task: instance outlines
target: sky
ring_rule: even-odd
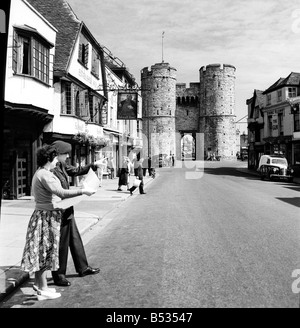
[[[199,82],[199,69],[203,66],[216,63],[225,64],[230,64],[236,67],[236,106],[235,110],[237,125],[241,132],[247,132],[246,116],[247,112],[246,100],[253,96],[254,89],[265,90],[281,77],[286,77],[292,72],[300,72],[300,0],[294,0],[133,0],[67,0],[79,20],[83,21],[100,45],[107,48],[122,61],[140,86],[140,72],[145,66],[150,69],[152,65],[163,61],[176,69],[177,83],[186,83],[188,88],[190,82]]]

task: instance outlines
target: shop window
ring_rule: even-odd
[[[52,45],[47,41],[42,38],[36,31],[24,30],[20,28],[16,28],[14,32],[13,41],[13,49],[12,64],[12,68],[15,74],[22,74],[31,76],[45,83],[49,84],[49,64],[50,48]]]

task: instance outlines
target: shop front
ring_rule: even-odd
[[[284,156],[287,160],[290,165],[292,162],[293,157],[292,136],[280,136],[278,137],[272,137],[264,138],[265,144],[265,154],[271,154],[280,155]]]
[[[36,151],[38,147],[42,145],[42,139],[43,129],[46,124],[52,121],[53,116],[49,114],[47,110],[30,105],[24,104],[16,104],[5,102],[4,113],[3,131],[2,160],[2,198],[9,199],[17,199],[31,195],[31,183],[33,175],[37,168],[36,163]]]

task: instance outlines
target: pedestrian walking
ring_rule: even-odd
[[[148,173],[150,177],[152,174],[152,163],[151,156],[149,156],[148,159]]]
[[[118,183],[118,191],[122,191],[121,185],[125,185],[127,186],[127,190],[129,190],[129,177],[131,169],[131,165],[130,161],[128,157],[124,156],[122,166],[120,170],[119,180]]]
[[[35,203],[35,209],[29,221],[27,231],[25,245],[21,262],[21,269],[30,273],[34,273],[34,283],[33,288],[37,293],[38,300],[45,300],[58,298],[62,295],[53,288],[48,288],[47,275],[47,270],[58,270],[59,266],[59,254],[60,230],[62,215],[62,210],[55,207],[54,202],[60,198],[68,198],[84,194],[91,196],[95,192],[87,188],[80,188],[69,190],[63,189],[59,180],[51,171],[55,166],[57,162],[57,151],[55,147],[49,145],[45,145],[37,150],[37,162],[38,168],[33,177],[32,182],[32,193]]]
[[[103,154],[100,159],[95,162],[95,163],[97,166],[97,175],[99,179],[100,183],[100,186],[102,186],[103,178],[103,174],[107,169],[107,159],[106,159]]]
[[[59,252],[59,270],[52,270],[52,276],[55,285],[62,286],[69,286],[72,284],[66,278],[67,265],[68,259],[68,250],[70,249],[76,272],[82,277],[86,275],[95,274],[100,272],[100,268],[93,268],[88,265],[88,261],[85,252],[83,244],[74,216],[74,207],[73,206],[64,210],[61,222]],[[57,158],[58,162],[53,170],[53,174],[59,179],[64,189],[70,189],[69,180],[69,176],[72,177],[87,174],[90,168],[95,171],[99,167],[95,164],[89,164],[83,167],[76,167],[66,163],[66,161],[72,148],[70,144],[63,141],[53,141],[52,146],[56,147],[58,154]]]
[[[143,186],[144,188],[143,177],[144,177],[143,173],[143,169],[142,162],[143,164],[143,159],[142,159],[138,162],[138,166],[136,178],[141,181],[139,185],[139,193],[142,194],[147,194],[144,191]],[[137,187],[138,186],[134,185],[129,189],[131,196],[133,193],[133,192]]]
[[[134,176],[137,176],[138,174],[138,166],[139,164],[138,157],[135,157],[132,162],[133,166]]]

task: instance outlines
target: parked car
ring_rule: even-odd
[[[261,180],[267,179],[271,180],[276,179],[282,179],[291,182],[293,181],[293,170],[289,166],[286,158],[282,156],[276,155],[262,155],[260,159],[258,169],[257,169],[260,175]]]

